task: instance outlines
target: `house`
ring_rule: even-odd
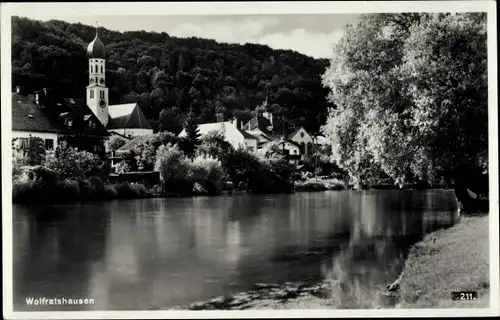
[[[110,135],[104,127],[83,100],[59,98],[52,94],[49,89],[45,88],[42,92],[36,92],[33,94],[26,94],[20,85],[12,95],[12,138],[15,139],[14,146],[21,147],[27,144],[30,137],[38,137],[44,139],[46,152],[54,150],[58,147],[62,136],[67,138],[84,135],[88,138],[101,140],[106,138]]]
[[[153,130],[149,122],[139,107],[136,103],[109,105],[108,92],[105,80],[105,47],[99,37],[98,29],[96,29],[96,35],[93,41],[88,45],[87,50],[89,61],[89,84],[86,88],[86,99],[62,98],[48,88],[29,94],[24,91],[23,87],[18,86],[12,96],[12,132],[13,138],[17,138],[15,143],[20,146],[26,143],[30,137],[39,137],[45,140],[46,151],[57,148],[61,136],[84,136],[98,139],[107,138],[111,135],[120,135],[129,139],[139,136],[152,134]]]
[[[241,120],[237,119],[233,119],[229,121],[223,121],[222,115],[217,115],[218,121],[213,123],[206,123],[198,125],[198,131],[200,134],[202,136],[215,131],[221,132],[227,142],[228,141],[234,148],[243,147],[251,151],[256,152],[258,148],[258,138],[248,132],[242,128],[242,124]],[[178,136],[181,137],[185,137],[187,132],[183,129]]]
[[[274,117],[272,113],[268,112],[264,112],[261,114],[257,113],[255,117],[250,120],[243,126],[244,130],[258,138],[258,145],[259,149],[263,147],[268,143],[274,141],[285,141],[284,148],[290,155],[294,155],[298,145],[300,157],[303,158],[305,155],[313,154],[313,137],[302,127],[298,128],[288,128],[285,123]]]
[[[312,155],[314,150],[313,148],[314,142],[313,138],[302,126],[294,131],[289,134],[288,133],[287,140],[292,141],[298,145],[299,145],[301,155]]]

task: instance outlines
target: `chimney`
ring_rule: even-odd
[[[236,129],[237,129],[241,130],[242,128],[242,120],[235,117],[232,122],[233,122],[234,125]]]
[[[221,113],[217,113],[216,116],[217,122],[219,123],[224,121],[224,115]]]
[[[16,93],[20,95],[24,95],[25,94],[24,89],[24,87],[19,85],[17,86],[16,87]]]
[[[38,91],[36,91],[34,92],[35,96],[35,101],[38,106],[41,106],[39,105],[43,104],[43,97],[42,99],[40,92]]]
[[[43,90],[45,97],[49,98],[51,95],[51,89],[47,88],[43,88]]]
[[[270,121],[271,125],[273,125],[273,117],[272,113],[266,111],[266,112],[263,113],[263,116]]]

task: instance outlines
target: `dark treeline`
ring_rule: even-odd
[[[248,43],[244,45],[221,43],[209,39],[172,37],[165,33],[138,31],[123,33],[100,28],[99,34],[106,47],[106,84],[110,91],[110,104],[137,102],[156,130],[160,128],[176,133],[180,131],[183,117],[191,107],[194,111],[197,122],[216,121],[216,113],[223,112],[227,117],[237,116],[247,121],[256,109],[268,96],[268,109],[284,119],[289,126],[304,126],[308,131],[316,132],[326,119],[328,90],[321,86],[321,77],[329,62],[325,59],[315,59],[290,50],[273,50],[267,46]],[[85,88],[88,84],[88,62],[85,49],[95,35],[95,27],[53,20],[46,22],[17,17],[12,17],[12,86],[21,85],[30,90],[49,87],[66,96],[81,98],[85,96]]]

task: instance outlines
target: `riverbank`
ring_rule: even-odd
[[[468,217],[462,216],[461,221],[450,229],[441,230],[428,235],[411,249],[405,265],[404,274],[399,284],[399,291],[400,301],[396,308],[462,308],[489,307],[489,216]],[[452,301],[449,294],[453,291],[478,291],[479,298],[474,301]]]
[[[362,292],[353,287],[349,291],[354,293],[349,305],[352,308],[469,308],[489,306],[489,224],[488,215],[479,217],[462,217],[459,223],[448,229],[442,229],[427,235],[411,248],[401,276],[384,290],[376,292]],[[194,303],[187,306],[177,307],[173,309],[202,310],[284,309],[314,309],[341,308],[338,300],[333,298],[338,290],[343,290],[338,282],[329,279],[315,285],[307,285],[288,283],[282,285],[258,284],[249,291],[226,297],[218,297],[207,301]],[[479,299],[472,301],[451,301],[451,291],[478,291]]]

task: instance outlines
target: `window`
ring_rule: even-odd
[[[105,98],[105,94],[104,91],[100,91],[100,99],[104,99]]]
[[[54,140],[52,139],[45,139],[45,149],[48,150],[53,150],[54,148]]]
[[[69,126],[70,127],[71,127],[73,122],[71,118],[70,117],[66,117],[65,120],[65,125]]]
[[[298,150],[296,148],[294,151],[294,154],[298,154]]]
[[[93,66],[91,63],[90,68],[90,72],[93,73]]]
[[[90,98],[94,98],[94,90],[90,90]]]
[[[25,149],[28,148],[29,144],[29,138],[19,138],[19,146],[21,149]]]
[[[300,144],[300,153],[303,154],[305,153],[305,144],[306,143],[302,142]]]
[[[307,150],[308,154],[312,154],[313,152],[312,144],[310,142],[308,143],[307,144]]]
[[[304,132],[301,132],[300,135],[301,138],[304,138]]]
[[[101,64],[100,68],[100,72],[103,73],[103,66]]]

